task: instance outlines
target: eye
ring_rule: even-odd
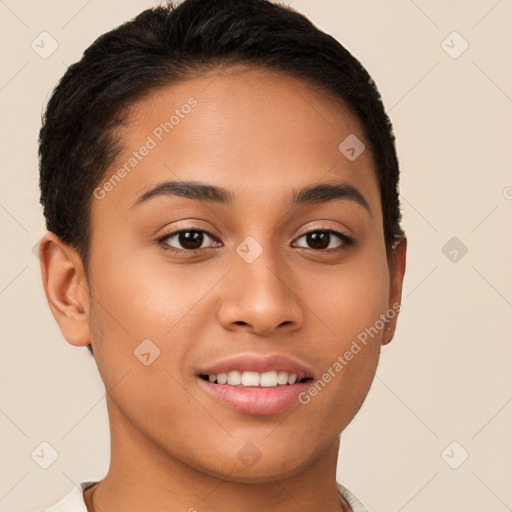
[[[305,238],[307,244],[309,244],[313,247],[304,247],[322,251],[328,249],[333,249],[331,243],[333,240],[333,236],[341,240],[341,247],[334,247],[334,250],[342,250],[353,244],[353,239],[342,233],[332,230],[314,230],[302,235],[298,240]]]
[[[157,240],[163,247],[164,249],[179,253],[188,252],[193,252],[199,250],[204,249],[203,244],[208,238],[218,241],[212,234],[205,230],[193,228],[189,228],[180,230],[164,235]],[[181,244],[181,247],[172,246],[167,242],[175,238],[175,243]]]
[[[188,228],[171,232],[160,237],[157,241],[166,250],[170,250],[177,253],[191,253],[213,247],[210,245],[202,246],[208,238],[214,240],[214,243],[220,243],[212,234],[205,230],[197,228]],[[298,240],[304,239],[309,246],[298,246],[300,247],[320,251],[332,250],[337,251],[343,250],[354,243],[353,239],[342,233],[332,230],[315,230],[307,233],[298,238]],[[332,248],[333,236],[342,241],[337,247]],[[181,247],[176,247],[169,242],[173,240]]]

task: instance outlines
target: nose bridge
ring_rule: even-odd
[[[291,292],[286,283],[286,272],[284,270],[284,265],[279,262],[283,259],[277,253],[276,247],[272,247],[272,242],[268,237],[261,243],[252,237],[247,237],[237,248],[238,261],[235,264],[235,271],[236,277],[243,286],[244,291],[247,287],[248,296],[255,299],[259,296],[268,301],[272,301],[281,300],[289,295]]]
[[[262,247],[261,251],[253,261],[244,257],[254,254],[255,248],[250,247],[250,242],[240,246],[238,253],[241,259],[236,264],[235,270],[242,282],[253,289],[253,296],[257,293],[269,294],[271,295],[284,293],[283,288],[287,288],[286,284],[286,272],[283,272],[283,265],[279,263],[279,258],[276,253],[276,250],[267,244],[265,248]],[[242,256],[239,254],[249,247],[249,251]],[[286,290],[287,295],[290,290]]]

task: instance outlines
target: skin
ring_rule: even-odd
[[[104,199],[93,199],[91,212],[92,240],[88,280],[78,254],[49,231],[41,241],[40,254],[43,283],[48,303],[67,342],[78,347],[92,344],[100,375],[105,384],[111,435],[111,465],[105,479],[85,493],[88,510],[158,510],[259,511],[350,510],[347,503],[339,501],[335,482],[340,434],[361,407],[372,383],[382,346],[392,340],[398,314],[306,405],[296,404],[289,410],[270,416],[248,415],[228,408],[201,390],[196,373],[200,367],[235,354],[286,354],[312,369],[317,379],[348,349],[354,339],[401,299],[406,249],[405,237],[398,240],[388,262],[384,242],[380,196],[373,159],[358,120],[340,103],[294,78],[258,69],[232,68],[214,71],[153,92],[130,108],[128,126],[119,134],[125,147],[111,170],[117,170],[169,114],[193,96],[199,102]],[[232,207],[171,196],[158,196],[130,209],[141,193],[168,179],[197,181],[228,188],[236,198]],[[361,193],[369,205],[369,211],[351,198],[292,208],[285,206],[292,189],[334,180],[349,183]],[[207,229],[216,239],[205,235],[197,255],[171,253],[165,246],[186,250],[177,236],[159,244],[157,238],[178,229]],[[333,234],[328,249],[315,249],[304,234],[330,229],[349,235],[356,241],[349,247]],[[350,162],[337,147],[350,134],[355,134],[368,148],[355,160]],[[256,239],[264,252],[249,264],[235,250],[248,235]],[[151,339],[161,355],[146,367],[133,353],[143,339]],[[262,455],[252,467],[244,466],[236,454],[250,441]]]

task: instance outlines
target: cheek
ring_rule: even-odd
[[[332,273],[321,276],[313,288],[310,284],[307,295],[307,301],[325,328],[325,332],[330,334],[329,338],[336,338],[341,340],[345,343],[355,338],[362,332],[374,325],[379,318],[387,310],[389,295],[389,276],[385,259],[361,259],[352,265],[348,265],[344,268],[333,269]]]
[[[163,336],[179,318],[184,317],[201,294],[203,288],[207,289],[209,282],[201,283],[196,279],[185,279],[183,268],[177,267],[170,272],[168,266],[144,260],[143,255],[132,249],[128,254],[116,253],[116,247],[102,246],[102,253],[96,253],[93,277],[96,301],[104,305],[106,312],[111,314],[111,318],[105,318],[108,323],[119,324],[137,338],[147,338]]]
[[[215,305],[208,300],[212,296],[209,292],[225,273],[226,269],[219,266],[211,266],[200,271],[160,260],[158,264],[144,260],[144,252],[133,250],[123,258],[112,248],[95,255],[97,262],[91,284],[95,298],[91,318],[91,323],[98,348],[95,352],[100,370],[114,384],[127,371],[131,372],[130,377],[137,377],[143,386],[148,386],[148,397],[153,386],[152,393],[172,387],[173,382],[161,382],[170,376],[160,368],[166,368],[174,375],[181,374],[181,370],[186,367],[195,348],[202,338],[201,331],[214,320]],[[145,367],[141,359],[147,351],[151,354],[145,358],[155,362]]]
[[[319,382],[314,390],[310,388],[314,396],[321,394],[326,402],[343,417],[350,417],[355,414],[362,403],[371,385],[378,362],[382,336],[386,327],[380,315],[385,314],[388,306],[389,284],[389,275],[385,258],[367,257],[363,253],[353,264],[336,270],[330,277],[323,276],[305,297],[315,313],[314,320],[319,329],[315,345],[321,353],[321,365],[324,373],[318,377]],[[331,389],[328,393],[323,392],[324,387]]]

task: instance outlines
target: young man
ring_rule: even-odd
[[[145,10],[134,20],[100,37],[64,75],[48,104],[40,139],[41,196],[48,232],[40,243],[41,274],[48,303],[68,343],[91,348],[105,387],[111,434],[111,461],[108,473],[100,482],[85,482],[48,511],[241,511],[365,511],[361,502],[335,479],[340,435],[359,410],[371,386],[382,345],[391,341],[399,312],[407,242],[399,224],[398,171],[392,128],[375,85],[363,67],[339,43],[291,9],[262,0],[185,0],[182,4]]]

